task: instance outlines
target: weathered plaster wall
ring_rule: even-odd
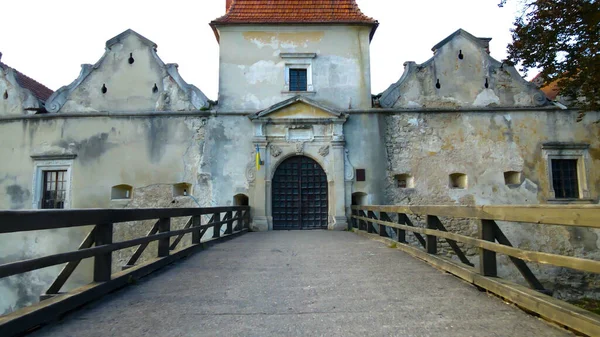
[[[443,204],[481,205],[546,204],[549,194],[548,164],[542,153],[541,144],[549,142],[589,143],[591,160],[588,175],[590,194],[597,204],[600,188],[600,173],[595,168],[599,166],[600,127],[596,121],[600,118],[598,113],[588,114],[583,122],[576,123],[576,112],[560,110],[553,111],[432,113],[422,112],[392,114],[386,117],[387,179],[385,198],[387,204],[412,204],[416,205]],[[514,245],[527,249],[598,259],[600,255],[600,230],[524,224],[500,223],[504,232]],[[583,294],[597,298],[600,278],[587,274],[570,271],[566,269],[530,264],[542,282],[555,289],[558,296],[571,297]],[[476,223],[468,221],[445,221],[448,228],[468,235],[477,235]],[[505,256],[499,258],[501,275],[522,282],[522,277]],[[449,175],[457,172],[468,174],[468,187],[464,189],[449,188]],[[503,173],[507,171],[522,171],[522,183],[516,186],[506,186]],[[414,188],[398,188],[394,175],[409,174],[414,177]],[[467,253],[474,255],[477,251],[472,247]],[[473,262],[477,263],[479,259],[472,255]],[[447,244],[440,241],[447,251]]]
[[[39,109],[41,105],[38,99],[28,90],[21,87],[16,80],[14,69],[0,67],[0,116],[16,115],[31,114],[35,114],[35,109]]]
[[[3,136],[0,157],[10,159],[2,162],[0,181],[0,209],[26,209],[38,206],[34,201],[34,160],[31,155],[45,155],[51,157],[57,155],[76,154],[71,167],[70,208],[153,207],[159,206],[172,207],[196,206],[189,198],[173,198],[172,185],[183,182],[196,185],[198,177],[202,177],[199,169],[205,142],[207,118],[200,116],[188,116],[174,117],[165,115],[140,117],[66,117],[37,116],[33,118],[0,121],[0,132]],[[5,235],[0,238],[0,249],[1,263],[67,251],[76,249],[90,228],[69,229]],[[59,271],[60,266],[0,280],[0,313],[36,301],[41,292],[51,283]],[[134,235],[145,235],[148,229],[146,225],[125,224],[115,229],[115,240],[125,239]],[[111,201],[111,186],[126,184],[134,187],[132,201]],[[193,191],[203,205],[226,204],[225,198],[215,199],[202,188],[193,187]],[[89,264],[83,264],[67,288],[89,282],[91,269]],[[123,253],[115,253],[115,266],[123,261]],[[212,163],[208,161],[207,170],[212,170]]]
[[[297,93],[284,93],[286,59],[281,57],[280,53],[316,53],[316,58],[307,60],[312,62],[312,70],[314,93],[306,93],[307,97],[340,109],[371,107],[369,40],[370,27],[362,26],[266,26],[262,27],[252,26],[236,26],[232,27],[220,27],[220,58],[219,111],[248,111],[255,112],[291,97]]]

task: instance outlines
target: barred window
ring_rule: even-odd
[[[66,196],[66,170],[60,170],[58,171],[43,171],[42,202],[41,209],[63,209]]]
[[[560,199],[575,199],[580,197],[579,192],[579,185],[577,171],[577,159],[551,159],[552,178],[552,182],[555,193],[555,198]]]
[[[289,69],[289,91],[307,91],[307,69]]]

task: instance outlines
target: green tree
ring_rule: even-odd
[[[515,27],[512,31],[513,43],[509,44],[507,61],[513,64],[519,64],[524,72],[533,68],[540,68],[546,84],[557,80],[561,95],[570,98],[573,105],[581,109],[582,113],[593,110],[600,111],[600,0],[521,0],[522,4],[521,12],[515,21]],[[500,7],[510,0],[501,0]]]

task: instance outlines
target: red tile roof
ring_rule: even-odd
[[[36,98],[45,103],[48,98],[53,94],[53,90],[50,89],[38,82],[15,69],[11,67],[0,61],[0,68],[5,69],[12,68],[15,72],[17,81],[20,86],[31,91]],[[1,52],[0,55],[1,58]]]
[[[263,24],[286,23],[302,24],[327,23],[356,23],[377,25],[377,21],[363,14],[354,0],[234,0],[227,13],[223,16],[211,22],[211,25],[216,24]]]

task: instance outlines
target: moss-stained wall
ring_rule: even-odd
[[[553,142],[590,144],[586,172],[591,200],[581,200],[587,203],[597,203],[600,190],[600,179],[598,150],[600,146],[600,114],[590,112],[582,122],[576,122],[577,112],[561,110],[536,111],[532,110],[519,112],[448,112],[444,113],[426,112],[402,112],[386,116],[387,184],[384,197],[388,204],[436,205],[441,204],[482,205],[547,204],[551,198],[547,159],[543,155],[542,144]],[[521,224],[502,223],[501,227],[513,244],[521,248],[591,258],[600,258],[600,230]],[[585,293],[591,296],[597,296],[600,278],[559,268],[555,268],[531,264],[535,273],[551,288],[556,288],[559,296],[574,296]],[[472,221],[449,221],[447,228],[469,235],[476,235],[478,226]],[[521,276],[505,256],[499,258],[501,274],[512,279],[522,281]],[[467,189],[450,188],[449,176],[453,173],[465,173],[468,178]],[[399,188],[395,176],[406,173],[414,178],[414,188]],[[505,183],[504,174],[507,170],[521,172],[521,183],[514,185]],[[473,256],[477,251],[472,247],[468,253]],[[443,242],[449,255],[448,246]]]

